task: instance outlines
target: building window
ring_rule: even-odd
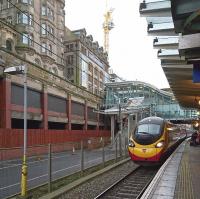
[[[46,16],[47,14],[47,10],[46,5],[42,5],[41,12],[42,16]]]
[[[96,89],[95,87],[94,92],[97,96],[99,93],[99,92],[97,88]]]
[[[89,91],[93,93],[93,86],[94,85],[90,84],[89,84],[88,88],[89,86]]]
[[[33,35],[31,33],[29,36],[29,44],[30,46],[34,46],[34,44]]]
[[[65,54],[61,53],[61,63],[64,64],[64,55]]]
[[[69,55],[68,57],[67,55],[67,64],[73,64],[73,55]]]
[[[20,23],[25,24],[29,24],[29,20],[28,13],[17,13],[17,23],[19,24]]]
[[[7,8],[10,8],[11,6],[10,1],[7,1]]]
[[[22,3],[26,4],[33,5],[33,0],[17,0],[17,3]]]
[[[54,20],[54,13],[52,9],[48,7],[47,10],[47,15],[50,20]]]
[[[42,53],[46,53],[47,51],[47,44],[43,42],[41,47],[41,51]]]
[[[96,79],[94,79],[94,83],[97,87],[98,85],[98,80]]]
[[[52,56],[52,45],[50,44],[47,46],[49,47],[48,50],[50,51],[48,51],[50,56]]]
[[[68,77],[70,77],[74,75],[74,68],[69,68],[67,69]]]
[[[103,88],[103,84],[104,83],[100,82],[100,88]]]
[[[103,72],[101,70],[100,75],[100,79],[103,80]]]
[[[27,33],[23,33],[22,38],[22,42],[23,44],[27,44],[28,46],[29,42],[29,38]]]
[[[74,45],[72,44],[70,44],[69,47],[71,51],[73,51]]]
[[[48,34],[49,36],[53,37],[54,33],[54,29],[50,26],[47,26]]]
[[[91,75],[88,75],[88,81],[92,83],[93,81],[93,79]]]
[[[96,68],[95,67],[94,72],[95,76],[99,77],[98,76],[98,69]]]
[[[3,10],[3,0],[0,0],[0,10]]]
[[[42,23],[41,29],[41,33],[42,35],[46,35],[47,29],[47,25],[44,23]]]
[[[6,40],[6,48],[8,51],[12,51],[12,44],[10,40]]]
[[[22,43],[28,45],[33,46],[34,45],[34,41],[33,36],[32,34],[24,33],[23,32],[22,39]]]
[[[65,52],[69,52],[69,45],[66,45],[66,49]]]
[[[32,26],[33,26],[33,15],[30,14],[29,17],[29,25]]]

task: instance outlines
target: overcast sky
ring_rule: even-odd
[[[153,85],[159,88],[163,88],[170,87],[160,64],[160,61],[157,57],[157,50],[153,50],[153,38],[147,35],[147,24],[145,18],[140,17],[139,12],[139,4],[140,0],[109,0],[109,7],[114,8],[113,17],[113,21],[116,27],[110,31],[110,40],[109,61],[111,67],[115,73],[126,80],[134,81],[135,80],[142,81]],[[99,42],[100,46],[103,46],[103,41],[104,35],[102,27],[106,5],[106,0],[66,0],[66,4],[65,8],[66,12],[66,26],[72,30],[84,28],[86,29],[88,35],[92,35],[94,40]]]

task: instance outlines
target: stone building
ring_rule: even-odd
[[[72,82],[83,87],[84,88],[97,95],[102,95],[104,87],[105,82],[108,82],[109,78],[108,69],[109,69],[108,56],[104,51],[103,47],[100,47],[98,43],[93,41],[93,37],[91,35],[87,35],[87,33],[85,29],[71,31],[66,27],[64,42],[65,49],[64,54],[66,61],[66,67],[65,76]]]
[[[9,45],[10,51],[16,53],[39,66],[48,70],[53,73],[63,76],[64,65],[63,54],[64,50],[62,42],[63,40],[65,28],[65,13],[64,11],[65,1],[61,0],[55,0],[57,1],[50,0],[46,1],[40,0],[12,0],[11,2],[4,0],[0,2],[0,10],[1,8],[0,16],[1,20],[8,23],[12,28],[16,29],[16,32],[20,32],[13,38],[7,38],[2,45]]]
[[[104,70],[102,70],[103,76],[99,69],[96,78],[99,79],[102,85],[95,83],[95,77],[91,84],[97,86],[92,89],[83,89],[83,83],[77,85],[69,81],[67,72],[66,63],[64,56],[64,50],[67,47],[63,45],[64,36],[66,41],[65,15],[64,8],[65,4],[65,0],[12,0],[10,3],[6,0],[0,0],[0,66],[1,70],[0,83],[0,128],[12,129],[23,128],[23,77],[19,75],[4,75],[2,72],[4,67],[13,66],[23,64],[28,67],[28,111],[27,116],[29,129],[50,129],[83,130],[104,128],[103,118],[99,117],[99,114],[94,111],[101,102],[102,98],[98,95],[92,93],[100,94],[98,93],[103,90],[102,84],[104,81],[105,72],[108,68],[108,64],[106,61],[106,55],[103,54],[103,49],[101,49],[101,55],[104,56]],[[80,74],[79,78],[83,78],[83,74]]]

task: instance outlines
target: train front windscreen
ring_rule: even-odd
[[[145,123],[138,125],[138,126],[135,130],[134,135],[134,139],[138,144],[145,145],[151,144],[155,142],[156,140],[160,138],[162,130],[161,132],[161,125],[159,124],[154,124],[150,123],[144,124]]]

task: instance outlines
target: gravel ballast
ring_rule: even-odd
[[[137,166],[131,160],[109,171],[90,180],[83,184],[82,184],[75,188],[64,194],[64,196],[58,198],[67,199],[93,199],[102,192],[109,187],[114,183],[134,170]]]

